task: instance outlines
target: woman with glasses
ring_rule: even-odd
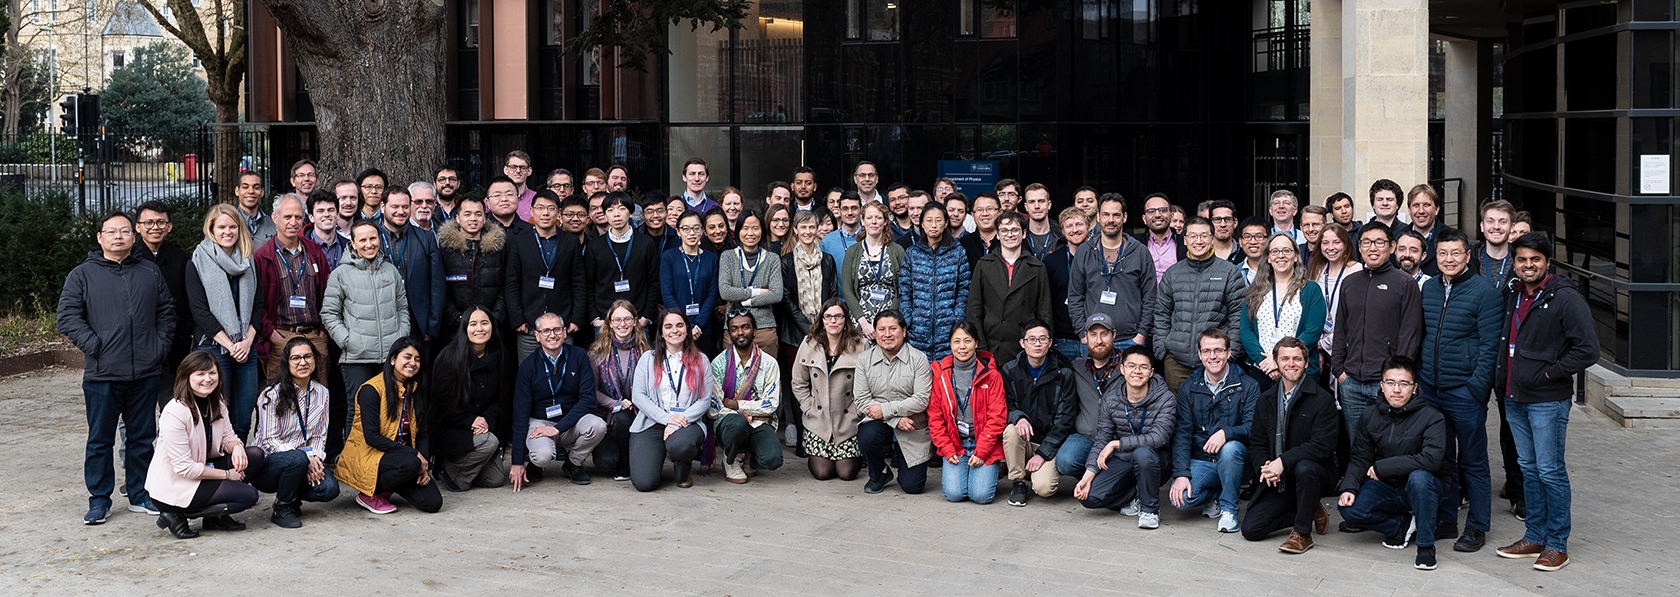
[[[1342,285],[1349,275],[1362,271],[1364,266],[1358,261],[1348,230],[1339,223],[1332,222],[1324,225],[1319,244],[1307,272],[1307,278],[1317,284],[1323,295],[1326,307],[1325,321],[1318,345],[1319,383],[1321,387],[1333,388],[1328,370],[1333,342],[1335,314],[1340,303],[1339,298]]]
[[[1326,313],[1324,295],[1317,284],[1309,279],[1300,262],[1299,248],[1290,235],[1274,234],[1265,242],[1264,261],[1246,292],[1246,302],[1241,321],[1241,334],[1244,351],[1258,373],[1273,381],[1279,378],[1280,372],[1277,365],[1270,356],[1276,343],[1284,337],[1296,337],[1309,346],[1316,346],[1323,331]],[[1318,359],[1309,359],[1307,376],[1315,376],[1319,368]]]
[[[293,337],[282,349],[286,364],[287,375],[273,381],[258,398],[256,425],[251,443],[263,452],[262,472],[253,476],[251,484],[261,491],[275,494],[271,522],[283,528],[301,528],[301,501],[324,503],[335,499],[339,492],[337,480],[326,472],[326,446],[329,424],[329,394],[326,387],[312,379],[317,367],[325,365],[307,337]]]
[[[780,259],[769,251],[761,250],[761,242],[766,231],[764,215],[756,210],[746,209],[737,217],[734,230],[739,246],[721,255],[719,259],[719,297],[733,307],[745,308],[751,311],[757,326],[753,342],[768,355],[777,355],[776,321],[772,307],[782,301],[784,290]]]
[[[685,211],[680,215],[675,228],[681,240],[681,246],[668,250],[661,256],[660,283],[662,304],[683,314],[691,320],[691,335],[704,347],[716,348],[718,335],[711,324],[718,302],[718,254],[702,248],[703,220],[699,212]]]
[[[808,333],[820,319],[822,304],[838,297],[838,281],[837,268],[832,256],[820,249],[817,216],[810,210],[799,210],[793,213],[792,233],[781,255],[782,279],[784,284],[783,299],[775,310],[782,347],[777,361],[782,367],[782,387],[791,392],[795,362]],[[783,410],[781,418],[785,425],[784,445],[796,448],[796,455],[805,456],[807,451],[798,438],[803,419],[799,400],[782,400]]]
[[[808,467],[815,480],[827,480],[838,478],[848,481],[855,480],[862,469],[863,461],[857,436],[858,417],[853,402],[853,386],[858,356],[865,349],[865,342],[844,306],[838,299],[830,298],[822,303],[820,316],[807,330],[795,356],[792,374],[792,392],[802,411],[801,421],[804,431],[800,445],[808,455]]]
[[[452,341],[440,352],[434,364],[431,416],[432,453],[442,471],[438,478],[445,489],[457,492],[473,489],[502,487],[508,480],[508,466],[501,458],[501,437],[509,437],[511,387],[503,387],[503,381],[515,379],[516,362],[495,330],[500,328],[488,309],[474,304],[462,318]]]
[[[376,219],[380,217],[388,183],[386,174],[378,169],[371,168],[358,173],[357,182],[360,192],[360,209],[356,219]]]
[[[765,216],[768,227],[765,234],[765,239],[761,244],[775,254],[782,254],[785,243],[789,242],[792,223],[791,208],[784,204],[771,205],[766,211]]]
[[[629,450],[630,430],[638,412],[633,403],[633,376],[641,358],[651,347],[642,326],[638,325],[639,317],[630,301],[618,300],[613,303],[604,318],[607,322],[606,333],[599,334],[589,349],[589,355],[596,374],[596,398],[598,406],[592,413],[609,423],[608,438],[597,447],[594,454],[596,468],[613,470],[615,482],[630,480]]]
[[[630,473],[633,486],[642,493],[659,488],[664,461],[668,459],[672,462],[679,489],[693,487],[692,468],[695,458],[702,455],[702,448],[709,452],[712,444],[702,419],[711,404],[710,390],[713,380],[710,363],[695,346],[690,321],[677,309],[663,309],[657,319],[660,338],[653,349],[643,354],[632,378],[632,403],[637,412],[630,430]],[[710,463],[711,453],[702,456],[702,462]]]
[[[935,235],[932,230],[940,224],[934,219],[946,216],[940,210],[924,208],[922,225],[926,234],[905,251],[902,268],[898,277],[900,309],[909,323],[909,342],[932,360],[940,359],[951,353],[947,341],[956,323],[965,319],[970,288],[971,272],[968,254],[961,242]]]
[[[186,268],[186,292],[194,328],[193,341],[196,348],[215,354],[221,367],[230,418],[235,434],[242,439],[248,436],[259,383],[259,365],[256,357],[257,325],[264,317],[264,301],[260,299],[259,277],[253,258],[252,238],[243,218],[234,206],[219,204],[211,207],[203,226],[203,238],[192,253]]]

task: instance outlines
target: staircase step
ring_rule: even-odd
[[[1612,397],[1680,399],[1680,388],[1655,387],[1644,385],[1635,386],[1615,387],[1608,388],[1608,395]]]
[[[1680,398],[1629,397],[1613,395],[1607,399],[1607,406],[1618,416],[1624,419],[1680,419]]]

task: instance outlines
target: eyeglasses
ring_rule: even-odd
[[[1230,349],[1222,348],[1216,348],[1212,349],[1200,349],[1197,353],[1204,355],[1218,355],[1228,353]]]
[[[682,226],[677,230],[681,233],[699,233],[703,231],[703,228],[698,226]]]
[[[843,313],[826,313],[821,317],[827,321],[842,321],[846,319],[847,315]]]
[[[1409,389],[1415,386],[1415,382],[1404,380],[1385,380],[1387,379],[1381,381],[1381,385],[1385,388],[1402,389]]]
[[[1358,242],[1358,246],[1365,248],[1374,248],[1388,246],[1389,241],[1381,239],[1362,239]]]
[[[1016,236],[1021,235],[1023,231],[1019,228],[1000,228],[996,231],[1000,236],[1005,235],[1012,236]]]
[[[116,230],[101,230],[100,234],[115,236],[132,236],[134,232],[130,229],[118,229]]]
[[[373,184],[363,184],[359,185],[362,190],[369,191],[380,191],[385,190],[386,186],[382,184],[375,185]]]
[[[873,179],[878,178],[878,173],[859,173],[855,175],[856,178],[865,179]]]
[[[1462,257],[1468,254],[1468,251],[1462,250],[1454,250],[1450,251],[1438,251],[1439,256],[1457,258]]]
[[[627,324],[633,324],[637,321],[635,317],[625,316],[619,316],[611,318],[611,323],[616,324],[624,323]]]
[[[1212,233],[1186,233],[1183,237],[1187,240],[1203,240],[1212,238]]]
[[[440,176],[435,179],[435,182],[440,183],[447,183],[460,182],[460,178],[456,176]]]
[[[1261,234],[1245,234],[1241,235],[1240,239],[1244,241],[1264,241],[1267,237],[1267,235]]]
[[[1121,368],[1126,371],[1148,371],[1152,369],[1151,365],[1147,363],[1126,363],[1121,365]]]
[[[1020,195],[1014,191],[999,191],[995,193],[999,198],[1006,197],[1017,197]]]
[[[1022,340],[1026,345],[1048,345],[1052,340],[1046,336],[1036,336],[1034,337],[1027,337]]]
[[[1148,208],[1144,210],[1144,214],[1161,214],[1170,213],[1171,210],[1170,207],[1157,207],[1153,208]]]
[[[995,213],[1002,210],[997,207],[981,207],[973,210],[973,213],[978,214],[984,214]]]
[[[1217,217],[1211,218],[1211,222],[1218,224],[1226,224],[1235,223],[1237,220],[1237,218],[1230,216],[1226,216],[1222,217]]]
[[[293,178],[298,179],[317,179],[318,177],[315,172],[301,172],[293,175]]]
[[[529,171],[533,168],[527,165],[508,165],[504,167],[509,170],[518,171]]]
[[[1272,257],[1288,256],[1293,257],[1299,254],[1297,250],[1293,249],[1274,249],[1267,252],[1268,255]]]
[[[310,362],[314,360],[314,354],[303,354],[301,355],[292,355],[288,356],[288,361],[295,363]]]
[[[141,228],[151,229],[160,228],[170,225],[170,220],[146,220],[138,222],[138,226]]]
[[[547,185],[547,189],[570,189],[574,186],[570,183],[552,183]]]
[[[553,336],[563,334],[563,328],[557,327],[545,328],[536,330],[535,334],[542,336]]]
[[[547,213],[558,211],[557,207],[551,204],[545,205],[532,205],[529,210],[534,213],[538,212]]]

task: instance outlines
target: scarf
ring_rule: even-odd
[[[611,339],[612,349],[608,356],[602,361],[607,370],[602,376],[602,389],[604,394],[617,400],[630,400],[631,384],[631,374],[635,369],[641,355],[640,351],[635,350],[634,338],[621,342],[616,339]],[[620,367],[621,354],[628,354],[623,360],[628,363],[628,367]]]
[[[822,297],[821,291],[822,277],[820,268],[822,253],[819,249],[808,253],[799,247],[795,247],[792,252],[794,257],[798,304],[801,312],[812,322],[818,319]]]
[[[245,331],[253,323],[249,321],[258,286],[252,260],[236,251],[231,256],[211,239],[205,238],[194,250],[192,260],[204,287],[210,310],[225,333],[232,342],[242,342],[245,338]],[[238,278],[237,297],[230,278]],[[226,275],[215,275],[218,271]]]
[[[737,375],[739,364],[736,350],[732,348],[726,348],[727,355],[725,376],[722,387],[724,395],[729,398],[738,401],[747,400],[754,391],[754,383],[758,374],[761,351],[755,347],[743,381]]]

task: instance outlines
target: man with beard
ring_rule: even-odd
[[[438,336],[445,289],[442,265],[435,235],[410,225],[412,199],[406,188],[398,187],[389,191],[381,210],[384,215],[380,229],[380,248],[388,262],[401,272],[410,310],[412,331],[411,335],[420,347],[422,356],[430,360],[430,341]]]
[[[1424,283],[1431,279],[1431,275],[1422,271],[1421,264],[1424,260],[1424,254],[1427,249],[1427,241],[1416,231],[1408,230],[1397,237],[1395,244],[1394,260],[1400,269],[1412,278],[1421,290]]]
[[[755,344],[756,320],[750,309],[740,308],[728,313],[727,330],[731,346],[712,360],[712,405],[707,415],[715,421],[719,447],[724,453],[725,481],[738,484],[745,483],[760,470],[775,470],[783,464],[782,448],[776,436],[776,413],[779,402],[779,368],[776,360]]]
[[[337,202],[337,215],[335,219],[335,229],[347,234],[355,220],[359,219],[359,213],[361,202],[359,187],[357,181],[347,178],[342,178],[333,182],[330,188]]]
[[[436,208],[436,190],[430,183],[423,181],[415,181],[408,186],[408,191],[413,200],[413,214],[410,222],[417,227],[435,234],[442,221],[434,221],[434,215]]]
[[[1472,249],[1469,264],[1470,270],[1492,285],[1496,292],[1503,293],[1515,277],[1510,242],[1516,238],[1515,228],[1518,211],[1507,201],[1499,200],[1484,204],[1480,209],[1479,226],[1483,240]],[[1500,433],[1499,439],[1504,475],[1504,482],[1500,492],[1501,497],[1509,500],[1511,512],[1518,515],[1519,521],[1526,516],[1521,472],[1517,462],[1517,454],[1503,400],[1494,400],[1499,409]]]
[[[1071,264],[1089,235],[1091,221],[1086,212],[1077,207],[1068,207],[1057,216],[1061,229],[1060,233],[1066,244],[1050,252],[1044,260],[1050,279],[1051,305],[1054,326],[1053,335],[1056,351],[1070,360],[1084,355],[1084,345],[1080,342],[1079,327],[1069,312],[1068,290]]]
[[[792,192],[793,205],[800,210],[811,210],[817,207],[816,196],[817,186],[813,169],[807,166],[802,166],[795,171],[790,187]]]
[[[1124,198],[1119,193],[1107,193],[1099,199],[1099,221],[1102,226],[1102,236],[1090,251],[1083,251],[1073,260],[1068,293],[1070,317],[1075,321],[1086,321],[1091,314],[1102,313],[1109,317],[1120,349],[1143,343],[1153,321],[1153,312],[1156,305],[1156,285],[1153,262],[1143,244],[1131,239],[1121,232],[1127,216]]]
[[[888,221],[893,241],[910,234],[914,231],[914,224],[910,219],[908,207],[908,200],[910,193],[908,186],[902,183],[895,183],[887,189],[887,203],[891,217]]]
[[[435,170],[432,183],[435,190],[437,206],[432,217],[440,225],[455,218],[457,206],[456,202],[458,193],[461,186],[461,179],[457,171],[450,167],[446,166]]]
[[[1272,358],[1280,370],[1280,382],[1261,395],[1255,405],[1247,461],[1252,463],[1258,478],[1258,489],[1239,525],[1245,540],[1259,541],[1279,530],[1291,528],[1290,536],[1278,547],[1283,553],[1302,554],[1313,546],[1312,533],[1323,534],[1327,531],[1328,516],[1319,500],[1324,484],[1334,482],[1334,452],[1338,443],[1338,416],[1335,397],[1305,376],[1309,347],[1295,337],[1285,337],[1273,347]]]
[[[1171,205],[1166,195],[1162,193],[1152,193],[1147,197],[1144,212],[1144,222],[1148,231],[1136,235],[1136,240],[1145,244],[1153,261],[1154,273],[1157,283],[1171,265],[1186,258],[1186,248],[1182,237],[1171,230]]]
[[[1208,217],[1213,227],[1213,254],[1218,257],[1236,263],[1242,260],[1242,252],[1236,241],[1238,219],[1235,215],[1235,207],[1233,203],[1227,200],[1213,200],[1210,204]]]

